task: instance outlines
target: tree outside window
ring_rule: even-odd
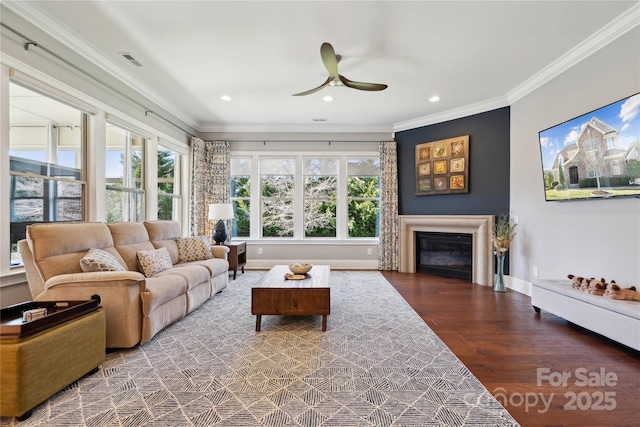
[[[179,180],[180,175],[179,171],[180,157],[175,151],[159,146],[158,149],[157,166],[158,172],[158,207],[157,218],[163,220],[179,220],[181,198]]]
[[[287,158],[275,159],[269,158],[260,160],[261,206],[262,228],[262,237],[294,237],[294,216],[295,158]]]
[[[143,151],[145,138],[117,126],[109,124],[107,128],[107,151],[105,156],[106,186],[106,222],[117,222],[124,221],[139,222],[143,220],[143,198],[144,194],[142,174],[144,164]]]
[[[231,158],[231,199],[234,209],[234,217],[231,229],[232,237],[250,237],[250,227],[251,185],[251,171],[252,159],[249,157]]]
[[[334,158],[305,158],[303,162],[304,176],[304,225],[305,237],[337,237],[336,218],[337,213],[338,165],[338,160]]]
[[[348,237],[354,238],[373,237],[379,237],[380,185],[380,163],[378,158],[349,158],[347,164],[347,168],[348,182],[347,186],[348,206]]]

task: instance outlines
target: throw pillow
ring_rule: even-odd
[[[208,236],[199,236],[195,237],[180,237],[175,239],[178,248],[179,260],[180,263],[191,262],[189,261],[205,260],[211,258],[211,249]]]
[[[137,255],[140,267],[143,273],[146,277],[150,277],[162,271],[172,268],[172,264],[169,252],[165,246],[158,249],[146,251],[138,251]]]
[[[91,248],[80,261],[81,270],[85,272],[110,271],[126,271],[123,267],[116,259],[113,255],[103,250],[95,248]]]

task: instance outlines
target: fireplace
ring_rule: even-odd
[[[471,282],[487,286],[493,286],[494,270],[494,259],[491,239],[494,222],[494,215],[399,215],[398,268],[400,272],[416,273],[416,232],[423,232],[460,233],[472,235],[472,273]]]
[[[465,279],[471,281],[472,277],[472,234],[462,233],[422,232],[416,232],[415,236],[416,242],[416,271],[448,277]]]

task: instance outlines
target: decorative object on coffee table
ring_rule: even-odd
[[[218,220],[212,231],[212,238],[218,245],[223,244],[228,239],[228,232],[225,220],[232,219],[234,218],[234,214],[233,205],[229,203],[221,203],[217,204],[209,204],[208,220]]]
[[[312,264],[302,263],[295,263],[289,265],[289,269],[290,269],[292,273],[300,275],[305,274],[309,272],[313,266]]]
[[[506,253],[509,249],[511,240],[515,234],[515,230],[516,224],[510,218],[508,214],[499,215],[494,227],[492,241],[494,248],[494,253],[497,258],[497,269],[494,286],[494,290],[498,292],[506,292],[506,287],[504,281],[504,262]]]

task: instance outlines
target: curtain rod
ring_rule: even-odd
[[[162,115],[155,112],[127,94],[96,76],[71,62],[25,35],[4,23],[0,21],[0,25],[25,40],[24,47],[25,51],[29,51],[31,46],[37,47],[62,62],[114,92],[143,109],[145,116],[152,114],[192,137],[196,136]]]

